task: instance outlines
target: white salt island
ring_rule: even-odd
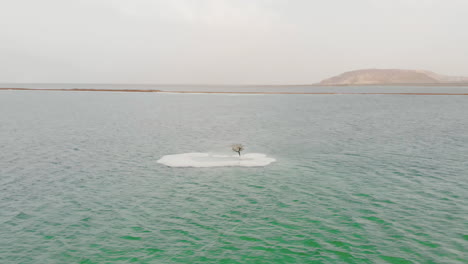
[[[231,167],[235,166],[244,167],[261,167],[266,166],[276,161],[275,159],[267,156],[267,155],[259,153],[252,153],[241,155],[240,158],[237,154],[235,155],[229,155],[206,153],[182,153],[184,154],[166,155],[164,156],[157,161],[158,163],[163,164],[170,167],[195,167],[199,168],[212,167]]]

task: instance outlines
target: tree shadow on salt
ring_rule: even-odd
[[[185,153],[181,154],[169,155],[164,156],[156,162],[166,165],[170,167],[196,167],[200,168],[211,167],[231,167],[235,166],[244,167],[261,167],[266,166],[276,161],[274,158],[268,157],[264,154],[258,153],[252,153],[241,155],[243,156],[231,155],[213,154],[207,153]]]

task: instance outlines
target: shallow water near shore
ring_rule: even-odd
[[[0,99],[0,263],[466,263],[468,240],[468,96],[332,95],[272,95],[168,94],[80,93],[1,91]],[[199,152],[232,154],[229,147],[233,142],[246,145],[245,153],[263,153],[277,161],[263,167],[173,168],[156,162],[162,157],[170,154]]]

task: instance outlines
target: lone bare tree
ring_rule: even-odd
[[[241,144],[234,144],[233,143],[232,148],[233,151],[238,153],[240,158],[241,155],[241,150],[242,152],[244,150],[244,146]]]

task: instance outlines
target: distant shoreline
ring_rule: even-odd
[[[141,89],[137,89],[133,90],[127,89],[83,89],[79,88],[71,89],[58,89],[40,88],[36,89],[30,88],[0,88],[0,91],[46,91],[73,92],[117,92],[140,93],[169,93],[192,94],[250,94],[291,95],[468,95],[468,93],[404,93],[398,92],[394,93],[388,92],[358,92],[354,93],[344,92],[345,93],[339,92],[237,92],[215,91],[168,91],[148,89],[149,90]]]
[[[161,92],[161,90],[155,90],[147,89],[149,90],[143,89],[93,89],[81,88],[63,89],[43,88],[0,88],[0,90],[6,90],[27,91],[57,91],[78,92]]]
[[[139,83],[135,84],[127,83],[121,83],[117,84],[113,83],[0,83],[0,89],[12,89],[14,88],[8,88],[8,85],[18,86],[21,85],[50,85],[54,86],[59,85],[87,85],[85,86],[94,85],[130,86],[151,87],[247,87],[267,87],[272,88],[295,87],[348,87],[352,88],[365,87],[377,87],[381,86],[392,87],[435,87],[439,86],[446,87],[468,87],[468,83],[374,83],[352,84],[332,84],[310,83],[274,84],[183,84],[185,83],[177,84],[161,84]],[[32,88],[16,87],[14,89],[30,89]],[[71,88],[74,89],[87,90],[87,88]],[[38,88],[41,89],[50,89],[48,88]],[[147,89],[139,89],[143,91]],[[157,88],[152,90],[158,90]]]
[[[311,86],[317,87],[315,86],[332,87],[358,87],[367,86],[365,87],[372,86],[385,86],[404,87],[435,87],[439,86],[458,87],[468,87],[468,83],[379,83],[373,83],[375,84],[370,83],[368,84],[313,84],[309,86]]]

